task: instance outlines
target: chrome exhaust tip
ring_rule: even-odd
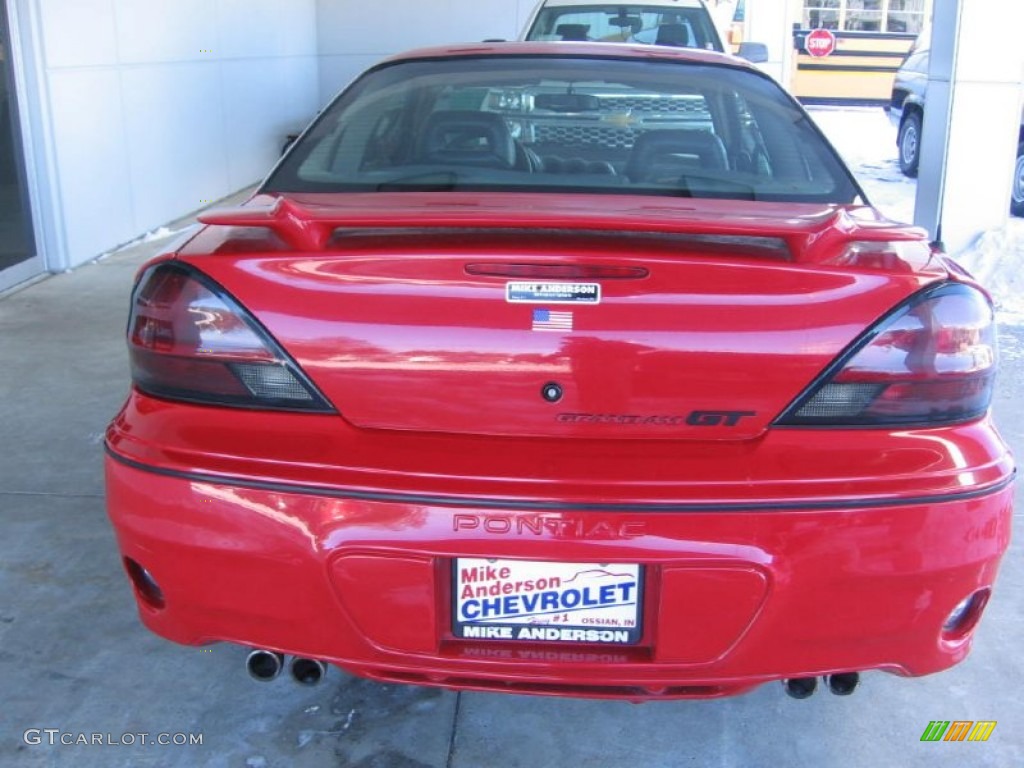
[[[855,672],[831,674],[825,677],[825,682],[832,694],[840,696],[846,696],[852,694],[859,684],[859,673]]]
[[[792,678],[783,680],[782,683],[787,694],[791,697],[797,699],[804,699],[809,697],[815,693],[817,686],[817,679],[813,677],[805,678]]]
[[[293,678],[299,684],[310,686],[316,685],[321,682],[327,671],[327,666],[324,662],[317,660],[299,657],[294,657],[290,666],[290,671]]]
[[[246,659],[246,669],[252,679],[262,682],[268,682],[274,680],[280,673],[284,665],[284,654],[262,649],[257,649],[250,652]]]

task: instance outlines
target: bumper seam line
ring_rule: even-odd
[[[845,499],[779,502],[718,502],[646,503],[570,502],[485,498],[467,498],[426,494],[355,490],[318,485],[307,485],[156,467],[124,457],[105,444],[104,449],[109,457],[123,465],[137,470],[167,477],[267,491],[377,502],[415,504],[444,507],[509,510],[514,509],[552,511],[643,512],[731,512],[825,510],[837,510],[907,506],[968,500],[996,493],[1010,486],[1015,479],[1016,469],[1006,477],[988,486],[965,491],[900,498]]]

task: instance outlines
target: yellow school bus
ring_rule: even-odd
[[[802,19],[794,25],[792,37],[795,50],[790,88],[795,96],[805,103],[843,103],[884,104],[889,103],[894,75],[918,35],[930,20],[933,0],[803,0]],[[816,29],[829,30],[835,47],[825,55],[811,55],[807,46],[809,34]],[[811,49],[819,54],[828,47],[820,44],[825,33],[816,33]]]

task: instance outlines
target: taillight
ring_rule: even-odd
[[[933,425],[960,422],[979,417],[987,411],[992,397],[996,358],[996,341],[992,305],[980,291],[966,285],[949,283],[917,294],[883,319],[841,356],[776,422],[781,425],[829,425],[842,426]]]
[[[145,270],[134,292],[128,334],[132,376],[135,386],[145,393],[164,398],[242,407],[329,412],[334,409],[260,324],[211,279],[187,265],[166,262]]]

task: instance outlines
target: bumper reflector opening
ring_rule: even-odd
[[[137,562],[129,557],[124,557],[124,566],[139,596],[148,606],[159,610],[165,608],[165,602],[163,592],[151,574]]]
[[[973,593],[956,605],[947,617],[942,627],[942,634],[944,639],[951,640],[959,639],[967,635],[977,624],[990,595],[990,588],[984,588]]]

